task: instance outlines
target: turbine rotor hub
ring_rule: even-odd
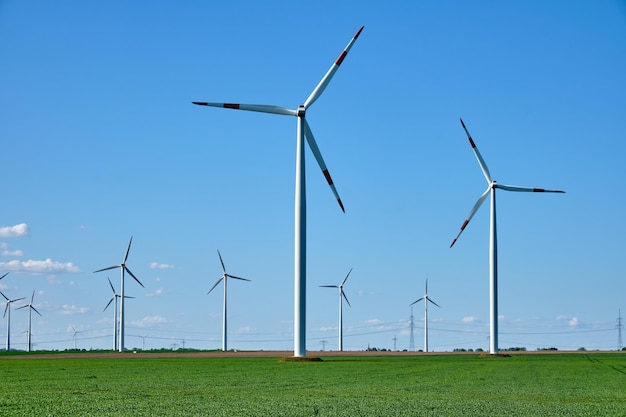
[[[297,117],[305,117],[306,110],[304,106],[305,105],[299,105],[298,109],[297,110]]]

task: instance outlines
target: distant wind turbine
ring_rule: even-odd
[[[75,326],[71,326],[73,333],[74,346],[74,350],[77,350],[77,335],[79,332],[73,327]]]
[[[412,306],[420,301],[424,300],[425,311],[424,338],[424,352],[428,352],[428,301],[438,307],[441,307],[435,302],[429,298],[428,293],[428,280],[426,280],[425,295],[409,305]]]
[[[343,287],[347,280],[352,270],[352,267],[342,282],[338,285],[323,285],[319,287],[328,288],[339,288],[339,341],[338,350],[343,352],[343,319],[342,314],[343,298],[347,303],[349,307],[350,304],[344,291],[343,292]]]
[[[3,317],[7,317],[7,328],[6,347],[6,351],[9,352],[10,350],[10,339],[11,309],[11,303],[23,300],[26,298],[24,297],[20,298],[11,300],[3,293],[1,291],[0,294],[4,297],[6,301],[6,305]],[[4,278],[6,274],[1,277]]]
[[[498,312],[497,289],[498,282],[497,263],[498,263],[497,252],[496,213],[496,189],[501,189],[506,191],[527,192],[540,192],[563,193],[565,191],[505,185],[497,183],[491,176],[484,160],[475,144],[462,119],[461,123],[465,131],[473,151],[477,159],[484,176],[488,184],[486,191],[481,195],[471,210],[467,218],[462,225],[457,235],[451,243],[450,248],[454,245],[463,231],[489,194],[490,198],[491,206],[490,223],[490,316],[490,354],[498,354]]]
[[[103,313],[107,309],[112,302],[114,303],[114,319],[113,323],[114,331],[113,346],[113,350],[117,349],[118,343],[118,305],[117,300],[121,295],[117,294],[109,278],[107,277],[109,283],[113,293],[113,296],[103,310]],[[124,298],[133,298],[135,297],[129,296],[124,296]]]
[[[113,269],[120,268],[121,270],[121,283],[120,306],[120,319],[119,342],[119,352],[124,352],[124,321],[125,319],[124,300],[126,297],[124,295],[124,284],[125,272],[128,272],[135,281],[140,285],[145,288],[135,275],[130,271],[126,265],[127,260],[132,242],[132,238],[131,236],[129,243],[126,253],[121,264],[112,266],[98,270],[94,271],[94,273],[100,272]]]
[[[32,311],[34,311],[41,316],[43,316],[41,314],[33,305],[35,290],[33,290],[30,303],[26,305],[17,308],[18,310],[24,308],[29,308],[28,324],[27,337],[27,352],[31,352],[32,345],[31,340],[31,321]]]
[[[289,109],[272,105],[226,103],[192,102],[197,105],[216,107],[292,116],[297,117],[296,176],[295,203],[295,220],[294,281],[294,357],[306,357],[306,203],[305,180],[305,161],[304,144],[305,138],[343,212],[345,212],[343,204],[338,194],[309,125],[305,118],[305,114],[309,107],[320,97],[363,29],[362,26],[356,33],[342,52],[303,104],[299,105],[297,109]]]
[[[225,265],[218,249],[218,254],[223,271],[223,274],[217,281],[209,291],[207,295],[211,293],[217,286],[222,280],[224,283],[223,310],[223,324],[222,347],[222,351],[227,351],[227,282],[228,278],[231,278],[246,281],[251,281],[251,280],[231,275],[226,272]]]

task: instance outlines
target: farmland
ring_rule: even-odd
[[[283,362],[271,354],[254,357],[245,354],[213,355],[110,354],[98,355],[87,353],[73,357],[62,355],[0,356],[0,416],[22,415],[43,416],[51,415],[114,416],[124,415],[239,416],[307,416],[476,415],[495,416],[502,415],[581,416],[626,415],[626,354],[596,352],[548,354],[526,353],[504,358],[480,357],[475,354],[383,355],[344,355],[324,356],[322,362]]]

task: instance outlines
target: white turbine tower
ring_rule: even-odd
[[[34,311],[41,316],[43,316],[41,314],[33,305],[35,290],[33,290],[30,303],[21,307],[16,308],[18,309],[27,308],[28,306],[29,312],[28,320],[27,341],[27,352],[31,352],[32,345],[31,340],[31,321],[32,311]]]
[[[496,221],[496,189],[501,189],[506,191],[527,192],[540,192],[563,193],[565,191],[557,190],[550,190],[538,188],[511,186],[497,183],[491,176],[486,164],[467,129],[461,118],[461,123],[465,131],[478,162],[488,184],[486,191],[480,197],[471,210],[467,218],[462,225],[459,232],[450,245],[452,247],[489,194],[490,198],[491,206],[490,223],[490,300],[490,354],[498,354],[498,313],[497,290],[498,281],[497,270],[497,244]]]
[[[351,306],[344,291],[343,292],[343,287],[349,276],[353,268],[351,268],[342,282],[338,285],[323,285],[319,287],[328,288],[339,288],[339,335],[338,350],[343,352],[343,317],[342,313],[343,299],[347,302],[348,306]]]
[[[246,281],[251,281],[251,280],[231,275],[226,272],[225,266],[220,253],[218,249],[218,254],[221,264],[223,270],[223,274],[208,292],[207,295],[211,293],[215,289],[219,283],[223,280],[224,284],[223,309],[223,324],[222,347],[222,351],[227,351],[227,282],[228,278],[231,278]]]
[[[10,337],[11,311],[11,307],[10,307],[13,302],[21,301],[26,297],[10,300],[4,293],[0,292],[0,294],[4,297],[6,301],[6,305],[3,317],[7,317],[7,328],[6,347],[6,351],[9,352],[10,350]],[[2,278],[7,275],[5,274]]]
[[[114,331],[113,346],[113,350],[117,349],[118,343],[118,305],[117,300],[120,296],[116,291],[109,278],[107,277],[109,283],[113,293],[113,297],[109,301],[103,310],[103,313],[107,309],[112,302],[114,303],[114,318],[113,323]],[[125,298],[133,298],[135,297],[129,296],[125,296]]]
[[[94,273],[100,272],[113,269],[120,268],[121,270],[121,284],[120,305],[120,319],[119,342],[119,352],[124,352],[124,318],[125,320],[124,299],[126,298],[124,295],[124,284],[125,272],[128,272],[135,281],[140,285],[145,288],[135,275],[130,271],[126,265],[127,260],[132,242],[132,238],[131,236],[129,243],[126,253],[121,264],[112,266],[98,270],[94,271]]]
[[[193,102],[198,105],[252,111],[297,117],[296,172],[295,202],[294,275],[294,357],[306,357],[306,207],[304,142],[306,138],[310,148],[317,161],[341,208],[345,212],[343,204],[338,194],[309,125],[305,118],[305,114],[309,107],[320,97],[363,29],[362,26],[354,36],[303,104],[299,105],[297,109],[289,109],[272,105],[243,104],[229,103]]]
[[[425,311],[424,338],[424,352],[428,352],[428,304],[429,302],[433,304],[438,307],[441,307],[435,302],[429,298],[428,293],[428,280],[426,280],[425,295],[409,305],[412,306],[420,301],[424,300]]]

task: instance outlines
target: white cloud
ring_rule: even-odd
[[[479,321],[479,318],[475,316],[465,316],[467,317],[463,317],[461,321],[463,322],[461,323],[475,323]]]
[[[2,256],[13,257],[20,257],[24,255],[24,252],[21,250],[11,250],[9,246],[9,245],[4,242],[0,242],[0,248]]]
[[[173,265],[165,264],[161,264],[156,262],[152,262],[150,265],[150,268],[153,269],[173,269],[174,267]]]
[[[148,297],[155,297],[163,295],[164,293],[165,292],[163,288],[159,288],[154,291],[154,292],[147,294]]]
[[[578,326],[579,322],[579,319],[576,317],[572,317],[568,322],[569,325],[573,327],[574,327]]]
[[[249,333],[253,330],[252,329],[250,326],[242,326],[244,327],[239,327],[237,331],[238,334],[242,334]]]
[[[42,273],[77,273],[82,271],[72,263],[62,263],[53,261],[49,258],[43,261],[34,260],[22,261],[14,260],[7,262],[0,262],[0,270],[7,270],[17,272]]]
[[[133,322],[133,326],[134,325],[138,327],[149,327],[162,324],[168,323],[170,321],[165,318],[161,316],[157,315],[153,316],[147,316],[142,319],[138,321]]]
[[[65,315],[85,314],[86,313],[90,311],[90,309],[86,307],[80,307],[73,305],[63,304],[65,305],[62,305],[60,314]]]
[[[24,236],[28,234],[28,226],[25,222],[17,225],[11,226],[0,227],[0,237],[20,237]]]
[[[11,257],[21,257],[25,254],[24,253],[23,251],[18,249],[19,250],[3,250],[2,252],[2,256]]]
[[[378,325],[383,324],[383,320],[377,319],[370,319],[366,321],[367,324],[372,325]]]

